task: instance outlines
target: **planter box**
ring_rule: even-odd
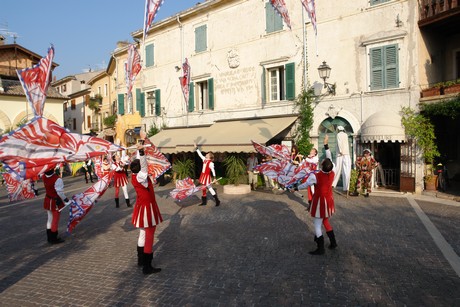
[[[422,90],[421,94],[422,98],[434,96],[438,96],[441,95],[441,89],[439,88],[430,88],[428,89]]]
[[[444,88],[444,94],[456,94],[460,93],[460,84],[457,84],[447,87]]]
[[[239,184],[238,186],[232,185],[225,185],[223,188],[223,193],[225,194],[238,195],[243,194],[247,194],[251,193],[251,188],[249,184]]]
[[[425,182],[425,190],[428,191],[436,191],[437,181],[437,175],[432,175],[427,178],[426,178],[424,182]]]

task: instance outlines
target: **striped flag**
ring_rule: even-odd
[[[275,10],[279,13],[289,28],[291,29],[291,23],[286,4],[284,0],[270,0],[271,5],[273,6]]]
[[[27,179],[28,180],[24,180],[13,172],[6,172],[2,174],[7,186],[8,195],[10,202],[19,200],[35,198],[36,196],[34,189],[33,189],[31,180]]]
[[[147,33],[150,29],[152,25],[154,19],[157,13],[164,1],[165,0],[146,0],[145,8],[144,25],[144,37],[147,37]]]
[[[31,67],[20,70],[17,70],[17,73],[29,103],[30,104],[35,116],[42,116],[48,87],[50,82],[49,81],[52,63],[54,56],[54,48],[51,44],[47,56],[41,59],[38,64]]]
[[[24,179],[33,179],[44,173],[47,169],[55,167],[57,163],[66,162],[75,162],[84,161],[90,158],[117,151],[122,148],[110,142],[100,138],[68,132],[68,130],[48,119],[41,117],[36,117],[20,128],[4,136],[0,140],[0,160],[20,176]]]
[[[190,83],[190,66],[187,58],[185,58],[185,61],[182,66],[183,75],[179,78],[181,86],[182,91],[184,96],[186,105],[188,106],[189,98],[189,93],[190,87],[189,89]]]
[[[128,97],[131,97],[132,93],[131,94],[132,90],[136,76],[137,76],[141,69],[141,65],[140,62],[141,60],[140,55],[134,44],[130,44],[128,48],[128,56],[127,61],[125,64],[125,74],[127,89],[127,93]]]
[[[317,24],[316,20],[315,1],[313,0],[301,0],[302,3],[308,14],[312,24],[313,28],[315,32],[315,35],[317,35]]]
[[[156,147],[147,137],[144,141],[144,145],[152,145],[150,146],[146,146],[144,149],[148,165],[148,174],[151,175],[153,180],[156,180],[160,176],[166,172],[171,166],[169,161]]]

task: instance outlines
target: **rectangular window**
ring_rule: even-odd
[[[147,114],[150,116],[154,116],[155,114],[155,91],[150,91],[152,92],[147,92],[147,109],[148,107]]]
[[[197,53],[202,52],[207,50],[207,26],[205,25],[203,25],[196,28],[195,29],[195,52]]]
[[[262,99],[265,104],[267,99],[269,102],[278,102],[284,100],[293,100],[296,98],[295,87],[295,63],[288,63],[280,66],[271,67],[264,69],[262,76]]]
[[[71,110],[75,110],[76,108],[76,103],[75,99],[72,99],[71,102]]]
[[[399,72],[398,53],[399,49],[397,43],[392,45],[384,46],[375,48],[371,48],[369,53],[370,59],[370,90],[377,90],[395,88],[399,88]]]
[[[97,94],[100,95],[102,95],[102,90],[100,86],[99,86],[97,90]]]
[[[213,78],[202,81],[196,82],[195,89],[194,93],[195,93],[196,107],[195,105],[197,111],[204,110],[214,110],[214,93]],[[189,94],[192,95],[192,92]]]
[[[265,4],[266,22],[266,34],[282,30],[283,28],[283,20],[281,16],[276,12],[272,5],[268,2]]]
[[[72,122],[73,126],[73,130],[75,131],[77,127],[76,122],[76,118],[73,118],[73,124]]]
[[[66,112],[68,107],[68,102],[65,102],[64,105],[64,112]]]
[[[66,84],[63,84],[61,87],[61,92],[66,92]]]
[[[128,111],[126,112],[129,114],[133,114],[133,99],[128,99],[127,106]],[[127,95],[125,95],[125,100],[127,99]]]
[[[91,116],[87,116],[87,126],[88,128],[92,128],[91,123]]]
[[[370,3],[371,6],[384,3],[387,2],[391,1],[389,0],[371,0]]]
[[[107,97],[108,93],[108,84],[106,84],[108,83],[104,84],[104,97]]]
[[[150,44],[145,47],[145,65],[146,67],[150,67],[154,65],[154,45],[152,44]]]
[[[281,67],[277,67],[269,69],[268,70],[269,99],[270,102],[276,102],[280,101],[284,99],[284,66],[279,66]]]

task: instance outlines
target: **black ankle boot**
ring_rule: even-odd
[[[213,196],[215,200],[216,206],[219,206],[220,205],[220,201],[216,193],[214,196]]]
[[[321,237],[317,237],[317,249],[314,251],[310,251],[309,253],[313,255],[323,255],[325,253],[324,244],[324,236],[319,236]]]
[[[143,266],[143,258],[144,252],[143,254],[144,247],[137,246],[137,251],[138,263],[137,261],[138,266]]]
[[[151,264],[153,257],[153,253],[147,254],[148,253],[143,253],[143,274],[146,275],[159,272],[162,270],[159,268],[154,268]]]
[[[334,249],[338,246],[337,245],[334,232],[332,229],[331,231],[327,232],[326,233],[329,238],[330,242],[330,245],[327,247],[330,249]]]
[[[47,242],[50,243],[52,242],[52,238],[51,229],[47,229],[46,232],[47,230]]]
[[[131,199],[126,199],[125,198],[127,207],[131,207],[130,200]]]
[[[59,237],[58,238],[58,234],[57,230],[56,232],[49,231],[51,232],[51,242],[49,243],[54,244],[59,244],[64,242],[64,240]]]
[[[119,208],[119,198],[115,198],[116,208]]]
[[[207,197],[206,196],[202,196],[202,203],[198,206],[203,206],[207,205]]]

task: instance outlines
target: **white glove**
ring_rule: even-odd
[[[70,200],[66,198],[64,201],[64,205],[67,206],[71,204],[72,202],[71,198]]]

